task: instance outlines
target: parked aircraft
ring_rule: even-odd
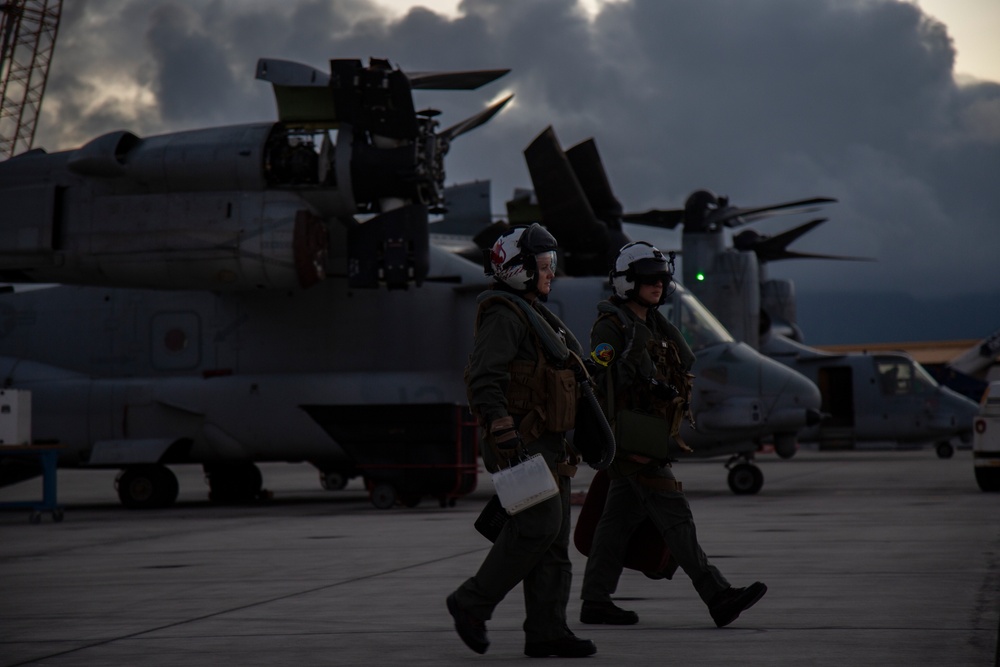
[[[774,442],[776,450],[785,457],[795,453],[797,433],[819,419],[819,390],[807,379],[738,342],[688,290],[678,283],[675,292],[660,311],[678,327],[696,352],[696,377],[692,405],[697,428],[685,423],[681,434],[699,456],[730,456],[728,484],[735,493],[756,493],[763,485],[763,475],[752,459],[764,439]],[[618,249],[630,240],[621,226],[621,207],[614,195],[592,139],[563,152],[552,128],[546,129],[525,149],[525,157],[535,190],[522,192],[507,204],[511,223],[539,219],[561,242],[560,266],[574,281],[596,280],[604,285],[604,298],[610,295],[607,276]],[[561,315],[582,340],[587,340],[597,309],[589,307]],[[560,283],[557,298],[566,298],[565,281]],[[492,234],[480,234],[481,241]]]
[[[259,494],[263,481],[256,461],[308,461],[318,468],[325,487],[338,488],[362,471],[356,454],[378,448],[380,438],[402,438],[409,454],[417,437],[467,442],[473,431],[463,413],[465,391],[460,375],[469,351],[476,294],[487,284],[480,266],[428,240],[428,212],[443,210],[443,158],[452,139],[490,119],[507,100],[439,133],[435,112],[414,112],[411,88],[477,88],[507,71],[405,74],[384,61],[333,60],[329,74],[295,63],[261,59],[257,76],[273,84],[278,104],[279,122],[199,130],[144,138],[120,130],[98,138],[76,150],[50,154],[38,149],[0,164],[0,277],[21,286],[0,296],[0,373],[6,387],[32,391],[33,440],[63,444],[60,466],[121,469],[116,484],[120,500],[129,507],[161,507],[174,502],[179,486],[170,464],[202,464],[214,500],[246,500]],[[819,401],[813,386],[790,386],[746,347],[736,345],[690,295],[679,291],[671,305],[674,318],[686,323],[708,368],[697,404],[709,438],[737,447],[761,431],[794,428]],[[595,303],[607,295],[604,278],[565,279],[550,305],[579,331],[588,327]],[[442,502],[472,489],[476,464],[454,459],[418,463],[437,467],[455,489],[440,491]],[[429,491],[395,481],[373,484],[371,500],[381,507],[418,502]],[[737,465],[730,482],[746,492],[760,488],[760,478]],[[779,397],[801,401],[779,415],[769,404]],[[0,478],[17,479],[18,473],[0,465]]]
[[[732,247],[726,247],[725,230],[780,212],[799,212],[834,201],[823,197],[752,208],[740,208],[704,189],[690,194],[683,209],[650,211],[625,215],[623,219],[668,228],[683,225],[682,246],[685,283],[713,310],[738,339],[746,341],[770,357],[802,373],[818,385],[823,397],[822,410],[827,418],[799,432],[801,442],[816,442],[825,448],[850,447],[861,441],[895,441],[901,443],[934,443],[939,457],[949,457],[955,451],[950,439],[957,437],[964,443],[972,442],[972,421],[978,405],[939,383],[906,353],[866,354],[829,354],[805,345],[796,321],[794,287],[791,281],[768,279],[764,267],[772,260],[801,258],[850,259],[854,258],[789,251],[786,246],[825,220],[813,220],[772,238],[747,230],[734,237]]]
[[[405,74],[382,60],[332,60],[329,75],[306,65],[262,58],[256,76],[274,85],[279,121],[206,129],[142,138],[123,130],[104,135],[75,150],[55,153],[35,149],[0,164],[0,279],[18,283],[58,283],[62,286],[6,293],[0,300],[0,367],[6,387],[32,390],[34,441],[59,442],[67,448],[60,464],[121,468],[117,493],[126,506],[153,507],[172,503],[178,483],[166,463],[202,462],[214,499],[240,499],[255,496],[263,482],[254,461],[312,461],[334,488],[358,470],[343,446],[365,442],[363,430],[400,431],[424,421],[411,410],[416,403],[450,435],[463,432],[461,371],[468,332],[454,322],[472,322],[472,311],[464,312],[450,281],[483,282],[482,269],[428,245],[427,214],[442,205],[443,160],[452,140],[492,118],[510,97],[440,132],[435,110],[415,112],[411,89],[475,89],[503,75],[507,70]],[[385,487],[372,491],[381,506],[417,491]],[[419,298],[403,290],[422,285]]]

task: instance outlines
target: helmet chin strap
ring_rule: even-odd
[[[662,304],[649,302],[640,298],[637,293],[637,290],[633,290],[633,294],[629,295],[629,299],[635,303],[645,308],[656,308]]]

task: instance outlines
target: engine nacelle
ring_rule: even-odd
[[[328,249],[334,229],[341,228],[336,240],[348,246],[331,269],[340,275],[366,275],[355,285],[374,286],[388,274],[420,282],[426,273],[426,209],[421,202],[434,195],[417,176],[417,144],[403,142],[380,148],[358,139],[349,126],[336,133],[344,145],[335,145],[329,130],[290,129],[280,124],[268,123],[190,131],[142,139],[126,131],[107,134],[72,152],[27,155],[0,164],[0,278],[12,281],[181,289],[307,288],[331,271]],[[352,220],[358,212],[379,213],[385,202],[412,212],[402,216],[406,224],[390,223],[394,235],[386,256],[385,225],[378,217],[361,225]],[[346,235],[338,221],[371,231]]]

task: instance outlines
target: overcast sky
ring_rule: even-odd
[[[110,130],[129,129],[140,135],[276,118],[271,86],[254,79],[254,65],[260,56],[297,60],[324,70],[332,57],[385,57],[406,70],[510,67],[510,75],[476,92],[416,92],[417,105],[442,109],[442,127],[464,118],[504,93],[515,92],[515,103],[487,125],[457,140],[447,159],[448,183],[491,178],[496,212],[517,186],[531,186],[521,151],[545,126],[552,125],[565,149],[590,136],[596,140],[615,191],[627,210],[680,207],[692,189],[708,188],[746,206],[814,196],[838,198],[825,212],[831,220],[796,243],[797,250],[875,257],[876,263],[784,262],[771,267],[772,276],[793,278],[799,289],[896,289],[916,295],[954,295],[1000,289],[1000,83],[958,83],[948,29],[913,5],[895,0],[632,0],[606,4],[592,19],[571,0],[464,0],[456,17],[418,8],[392,15],[367,0],[77,1],[66,3],[35,145],[51,150],[71,148]],[[780,216],[752,226],[761,233],[774,235],[798,220]],[[654,235],[661,246],[680,247],[679,233]]]

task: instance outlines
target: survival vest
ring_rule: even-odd
[[[660,415],[671,423],[671,436],[677,437],[682,419],[686,417],[693,423],[690,406],[694,376],[690,373],[682,360],[679,346],[665,334],[672,326],[658,310],[652,310],[652,315],[656,323],[652,335],[647,343],[646,350],[656,368],[654,378],[658,382],[671,385],[679,391],[679,397],[672,400],[665,400],[654,396],[648,384],[638,383],[615,396],[614,412],[620,409],[639,409]],[[627,354],[634,338],[635,321],[620,307],[609,301],[603,301],[598,306],[599,315],[597,321],[607,318],[613,318],[615,322],[625,333],[627,344],[622,356]]]
[[[488,291],[479,295],[475,326],[476,332],[484,310],[497,305],[511,308],[527,325],[534,339],[537,355],[536,360],[514,360],[509,364],[510,381],[506,390],[507,409],[518,425],[518,429],[525,443],[535,440],[546,432],[560,432],[572,429],[575,423],[578,390],[574,372],[570,367],[572,355],[578,355],[582,349],[572,333],[565,329],[560,321],[545,310],[536,310],[524,299],[514,294],[501,291]],[[468,388],[470,368],[467,363],[465,370],[465,381]]]

